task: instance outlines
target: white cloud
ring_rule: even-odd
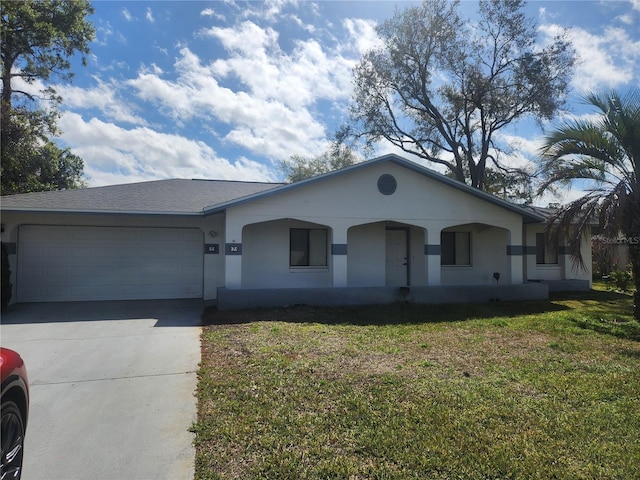
[[[281,50],[278,44],[278,34],[270,28],[262,28],[251,22],[245,22],[236,28],[217,28],[211,29],[205,33],[221,41],[229,53],[229,59],[218,59],[213,66],[215,72],[222,77],[233,75],[249,88],[252,94],[264,98],[272,98],[294,108],[304,105],[309,105],[320,99],[330,99],[347,98],[350,92],[351,69],[355,62],[320,44],[318,40],[314,39],[295,41],[293,51],[287,54]]]
[[[620,16],[616,18],[623,23],[627,25],[632,25],[633,23],[633,19],[631,15],[629,14],[620,15]]]
[[[239,22],[230,28],[214,27],[197,33],[199,40],[215,42],[224,49],[211,60],[204,60],[208,52],[198,55],[183,42],[172,68],[152,63],[143,64],[134,78],[110,78],[94,76],[90,87],[57,86],[65,100],[63,116],[59,124],[62,131],[61,141],[86,161],[85,170],[93,185],[176,177],[195,177],[272,180],[271,165],[294,154],[316,156],[327,148],[327,133],[322,114],[330,115],[344,106],[351,94],[352,69],[362,52],[371,47],[377,39],[374,21],[348,20],[343,23],[343,38],[339,39],[320,26],[313,26],[294,14],[299,5],[297,0],[276,0],[239,7],[229,0],[226,6],[236,9]],[[187,127],[211,132],[211,141],[261,159],[262,164],[241,157],[234,162],[219,158],[212,148],[201,141],[190,140],[176,133]],[[279,33],[269,25],[271,21],[284,22],[305,33],[301,38],[287,38],[284,51]],[[212,7],[200,10],[200,17],[223,19]],[[117,10],[128,23],[138,20],[127,8]],[[305,3],[305,9],[318,15],[318,5]],[[146,20],[155,21],[151,8],[146,9]],[[111,26],[104,33],[105,37],[114,35]],[[142,117],[151,109],[155,115]],[[323,38],[329,38],[329,45],[323,43]],[[125,64],[120,74],[130,68]]]
[[[118,42],[124,45],[127,44],[127,40],[124,36],[120,31],[114,29],[110,22],[106,21],[99,21],[96,27],[96,37],[94,41],[96,45],[103,47],[108,45],[109,41],[113,38]],[[95,53],[90,55],[95,59],[96,57]]]
[[[534,198],[533,204],[537,206],[546,207],[552,204],[566,205],[579,198],[583,197],[587,192],[576,187],[572,187],[568,188],[564,187],[553,188],[546,189],[540,196]]]
[[[638,65],[640,58],[640,42],[634,41],[623,28],[605,28],[601,34],[594,34],[582,28],[574,27],[569,30],[570,39],[577,53],[578,59],[573,85],[578,91],[590,91],[602,88],[612,88],[629,83],[638,73]],[[540,27],[541,31],[550,39],[561,32],[561,26],[547,24]]]
[[[224,15],[218,13],[212,8],[206,8],[200,12],[200,16],[207,17],[211,17],[220,20],[224,21],[226,19]]]
[[[236,26],[228,28],[214,27],[200,32],[204,36],[210,36],[218,39],[226,50],[237,54],[258,55],[255,51],[257,50],[260,55],[265,55],[268,50],[273,50],[275,54],[279,50],[278,43],[278,33],[273,29],[269,27],[263,28],[250,21],[246,21]]]
[[[147,123],[144,118],[136,114],[130,103],[119,97],[118,91],[118,85],[114,82],[105,82],[95,76],[96,86],[89,88],[82,88],[70,85],[59,85],[55,87],[64,100],[64,105],[66,109],[88,109],[95,108],[100,109],[107,119],[138,125],[146,125]]]
[[[228,56],[206,64],[188,48],[183,47],[174,65],[177,78],[169,80],[159,73],[144,71],[126,83],[136,90],[139,97],[157,106],[162,113],[182,123],[194,118],[212,118],[226,125],[230,131],[223,135],[224,140],[243,147],[254,153],[280,160],[293,154],[316,155],[325,149],[327,132],[316,112],[317,102],[345,102],[351,93],[351,72],[356,60],[355,54],[351,51],[351,58],[343,56],[336,46],[333,50],[312,39],[295,41],[290,53],[280,49],[278,32],[269,27],[261,27],[250,21],[245,21],[232,28],[214,27],[200,32],[200,36],[214,38],[222,44]],[[354,23],[351,32],[354,36],[366,29],[366,24]]]
[[[589,112],[585,113],[574,113],[569,111],[565,111],[559,114],[557,118],[557,122],[566,123],[583,122],[592,123],[596,123],[603,118],[602,116],[594,106],[588,106]],[[589,105],[582,101],[579,103],[582,105]]]
[[[313,34],[317,32],[317,28],[314,24],[306,23],[298,16],[294,15],[293,14],[290,18],[297,26],[303,30],[307,31],[308,33]]]
[[[60,126],[64,133],[61,137],[62,141],[72,146],[72,152],[85,160],[85,170],[91,186],[168,178],[199,178],[264,181],[273,181],[274,177],[265,165],[243,158],[235,162],[218,157],[213,149],[204,143],[176,135],[157,132],[146,127],[128,129],[94,118],[86,122],[79,114],[67,112],[60,119]]]
[[[343,21],[344,26],[349,34],[350,37],[343,47],[349,48],[351,45],[355,45],[355,50],[359,56],[380,45],[381,42],[375,30],[376,24],[374,21],[361,19],[350,19],[348,18]]]
[[[12,73],[16,75],[12,79],[12,85],[13,93],[12,100],[14,108],[21,105],[27,105],[30,110],[34,108],[49,111],[52,109],[58,109],[58,105],[56,101],[51,101],[51,96],[42,93],[50,86],[43,82],[43,80],[39,78],[34,79],[30,82],[26,82],[23,77],[19,76],[20,69],[14,68]]]
[[[263,3],[258,3],[256,8],[250,8],[246,9],[245,14],[248,17],[256,16],[266,21],[273,21],[282,16],[285,9],[290,6],[296,8],[299,4],[298,0],[267,0]]]
[[[524,157],[535,157],[537,156],[542,145],[542,137],[524,137],[514,134],[502,131],[498,133],[497,138],[500,142],[504,142],[509,148],[518,151]]]
[[[109,38],[114,35],[113,28],[109,22],[104,22],[96,26],[96,34],[95,43],[100,46],[105,46]]]

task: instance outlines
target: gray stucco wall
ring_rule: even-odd
[[[276,307],[298,305],[329,306],[352,305],[385,304],[405,301],[415,303],[480,303],[492,301],[513,301],[542,300],[548,298],[549,288],[545,283],[527,283],[518,285],[456,286],[440,286],[403,288],[393,287],[355,287],[333,288],[259,289],[235,289],[219,288],[217,298],[217,305],[219,310],[232,310],[265,307]]]

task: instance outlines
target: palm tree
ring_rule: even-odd
[[[588,185],[585,195],[561,208],[550,218],[546,229],[549,241],[556,243],[561,238],[567,238],[569,252],[574,260],[584,266],[580,251],[581,242],[588,233],[590,223],[597,220],[604,235],[617,238],[621,234],[627,237],[629,244],[629,252],[635,284],[634,305],[634,319],[640,321],[640,91],[636,88],[623,95],[615,91],[588,94],[584,98],[586,103],[598,108],[598,116],[583,120],[576,120],[564,122],[546,136],[541,150],[543,182],[538,192],[559,184],[568,186],[576,180],[586,181]]]

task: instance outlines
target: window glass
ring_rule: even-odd
[[[536,264],[545,264],[545,255],[544,234],[540,233],[536,233]]]
[[[323,229],[311,229],[309,232],[309,266],[327,266],[327,231]]]
[[[327,229],[307,229],[295,228],[290,230],[290,266],[327,266]]]
[[[456,251],[455,264],[458,265],[470,265],[470,232],[455,232],[455,253]]]
[[[308,229],[290,229],[290,266],[303,266],[308,265]]]
[[[455,232],[441,232],[441,265],[455,265]]]
[[[551,247],[547,245],[545,241],[545,237],[543,233],[536,233],[536,264],[558,264],[558,256],[557,249]]]
[[[470,251],[471,247],[470,242],[471,236],[470,232],[441,232],[441,265],[471,265]]]

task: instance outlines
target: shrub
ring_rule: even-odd
[[[623,291],[627,291],[628,284],[633,280],[633,276],[629,267],[625,270],[621,270],[615,269],[609,274],[614,281],[617,288]]]

